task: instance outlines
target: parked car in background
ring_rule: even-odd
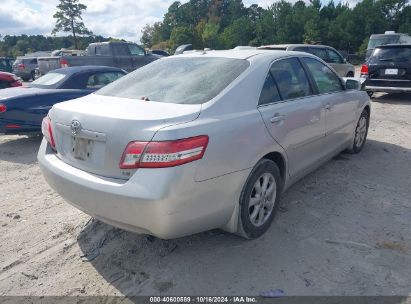
[[[1,72],[0,70],[0,89],[10,88],[13,87],[17,87],[22,86],[22,83],[19,78],[15,75],[11,73],[5,72]]]
[[[283,51],[269,52],[261,50],[192,52],[161,59],[124,77],[89,96],[55,105],[43,121],[44,138],[38,154],[39,164],[48,183],[61,195],[75,206],[102,221],[127,230],[155,235],[161,238],[174,238],[214,228],[221,228],[248,238],[257,238],[268,229],[278,208],[281,193],[294,182],[345,149],[358,154],[365,144],[370,116],[370,100],[366,93],[358,90],[359,82],[353,79],[343,80],[322,60],[310,54]]]
[[[5,72],[9,72],[10,74],[13,70],[13,65],[14,59],[12,58],[4,57],[0,57],[0,71]]]
[[[361,68],[361,77],[365,86],[365,90],[369,93],[370,97],[374,92],[384,92],[388,93],[405,92],[411,92],[411,44],[391,44],[387,45],[381,45],[375,48],[368,60]]]
[[[298,44],[286,44],[282,45],[269,45],[258,47],[258,49],[279,50],[295,51],[306,52],[314,55],[320,58],[326,62],[342,77],[354,77],[355,73],[355,67],[344,59],[342,55],[338,53],[338,51],[333,48],[329,46],[320,45]]]
[[[127,73],[123,70],[116,68],[100,66],[82,66],[55,70],[29,84],[28,86],[17,88],[0,90],[0,134],[18,134],[41,133],[41,122],[51,107],[55,104],[66,100],[78,98],[89,94],[116,80]]]
[[[183,44],[185,45],[181,45],[178,47],[177,48],[174,54],[174,55],[178,55],[184,53],[186,51],[190,51],[194,50],[192,44]]]
[[[171,55],[167,52],[163,50],[159,49],[152,49],[154,50],[149,51],[153,54],[165,57],[167,57]]]
[[[407,34],[401,33],[397,33],[394,31],[387,31],[383,34],[372,34],[370,37],[367,47],[366,56],[365,61],[367,61],[370,56],[375,48],[381,45],[392,44],[411,44],[411,37]]]
[[[115,67],[120,68],[129,72],[139,68],[155,60],[159,59],[159,56],[149,54],[141,47],[135,43],[123,42],[103,42],[99,43],[93,43],[88,46],[84,56],[68,56],[64,55],[60,56],[42,57],[38,58],[39,66],[38,71],[40,75],[46,75],[49,71],[60,68],[76,66],[95,65]]]
[[[17,57],[17,58],[13,64],[13,73],[17,76],[21,78],[25,81],[34,80],[35,78],[35,71],[37,67],[37,58],[33,57]]]

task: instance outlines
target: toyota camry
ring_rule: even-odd
[[[247,238],[256,238],[266,232],[272,222],[279,205],[280,194],[297,180],[342,151],[360,152],[365,144],[370,116],[370,102],[366,92],[359,90],[359,83],[352,79],[341,79],[335,71],[320,59],[310,54],[289,51],[241,50],[191,52],[158,60],[112,83],[88,96],[54,105],[41,125],[44,136],[38,155],[39,163],[46,180],[60,195],[77,208],[108,224],[138,233],[149,234],[166,239],[179,237],[219,227]]]

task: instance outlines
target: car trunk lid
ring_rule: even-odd
[[[93,94],[76,100],[56,104],[49,113],[54,131],[58,157],[63,161],[75,167],[88,172],[107,177],[127,179],[132,175],[133,170],[123,170],[119,168],[119,163],[125,148],[130,141],[150,141],[158,130],[164,127],[195,120],[201,111],[201,105],[187,105],[155,102],[97,95]]]

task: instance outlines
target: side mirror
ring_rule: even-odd
[[[352,78],[343,78],[345,83],[345,89],[348,90],[360,90],[361,88],[360,82],[359,81]]]

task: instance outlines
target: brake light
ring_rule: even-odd
[[[2,104],[0,104],[0,113],[3,113],[7,111],[7,109],[6,105]]]
[[[145,142],[130,142],[127,146],[124,152],[119,165],[121,169],[150,168],[160,168],[177,166],[197,160],[201,159],[205,152],[209,138],[205,135],[171,141]]]
[[[47,141],[51,146],[51,148],[55,150],[56,149],[55,144],[55,142],[53,134],[51,121],[49,117],[47,116],[43,118],[42,125],[41,130],[42,128],[42,133],[45,138]]]
[[[67,60],[65,58],[61,58],[60,60],[60,64],[61,68],[65,68],[69,66],[69,64]]]
[[[19,65],[18,63],[18,68],[21,70],[25,70],[25,65],[21,63]]]
[[[367,64],[362,64],[361,69],[361,75],[368,75],[369,73],[369,68]]]

